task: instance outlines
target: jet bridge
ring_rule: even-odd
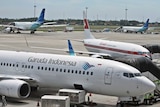
[[[151,53],[160,53],[160,45],[143,45],[143,47],[147,48]]]
[[[148,71],[152,74],[158,79],[160,80],[160,68],[158,68],[158,66],[152,62],[153,61],[145,57],[139,57],[137,58],[118,58],[114,59],[114,60],[125,63],[132,66],[136,68],[141,72],[143,73],[144,72]]]

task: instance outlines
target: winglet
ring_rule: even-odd
[[[89,25],[86,15],[85,11],[83,11],[83,15],[84,21],[83,19],[84,27],[85,39],[95,39],[95,37],[91,34]]]
[[[143,26],[144,27],[148,28],[149,20],[148,18],[146,22]]]
[[[37,22],[44,23],[44,18],[45,12],[45,8],[43,8],[39,17],[37,20]]]
[[[69,39],[68,42],[69,54],[72,56],[76,56],[76,55],[72,47],[72,45]]]

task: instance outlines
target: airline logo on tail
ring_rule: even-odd
[[[69,54],[72,56],[76,56],[76,55],[72,47],[70,40],[68,40],[68,42]]]
[[[84,19],[84,29],[89,29],[89,25],[87,19]]]
[[[147,19],[147,20],[143,27],[149,28],[148,27],[149,19]]]
[[[85,39],[95,39],[93,35],[91,34],[88,21],[86,15],[85,11],[83,11],[83,13],[84,21],[83,19],[84,27]]]
[[[44,23],[44,17],[45,13],[45,9],[46,8],[42,9],[41,13],[38,19],[37,18],[37,22],[42,23]]]

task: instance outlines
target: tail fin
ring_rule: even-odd
[[[84,20],[83,21],[84,25],[84,29],[85,39],[95,39],[95,37],[91,34],[88,21],[86,15],[86,14],[83,10],[83,14]]]
[[[143,26],[144,27],[148,28],[149,20],[148,18],[146,22]]]
[[[68,40],[68,44],[69,52],[70,56],[76,56],[76,55],[72,47],[72,45],[70,41],[71,40]]]
[[[44,18],[45,12],[45,8],[43,8],[39,17],[37,20],[37,22],[44,23]]]

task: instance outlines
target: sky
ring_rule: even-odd
[[[0,0],[1,1],[0,6],[0,18],[17,18],[15,19],[34,17],[34,5],[36,5],[36,17],[38,17],[43,7],[44,8],[46,9],[45,19],[49,20],[64,19],[83,19],[83,11],[87,11],[87,15],[88,19],[93,20],[122,20],[126,19],[126,15],[127,16],[127,20],[131,20],[146,21],[148,17],[149,18],[151,23],[152,22],[160,22],[160,10],[159,6],[160,4],[160,0]],[[128,10],[126,12],[125,8],[126,9]]]

